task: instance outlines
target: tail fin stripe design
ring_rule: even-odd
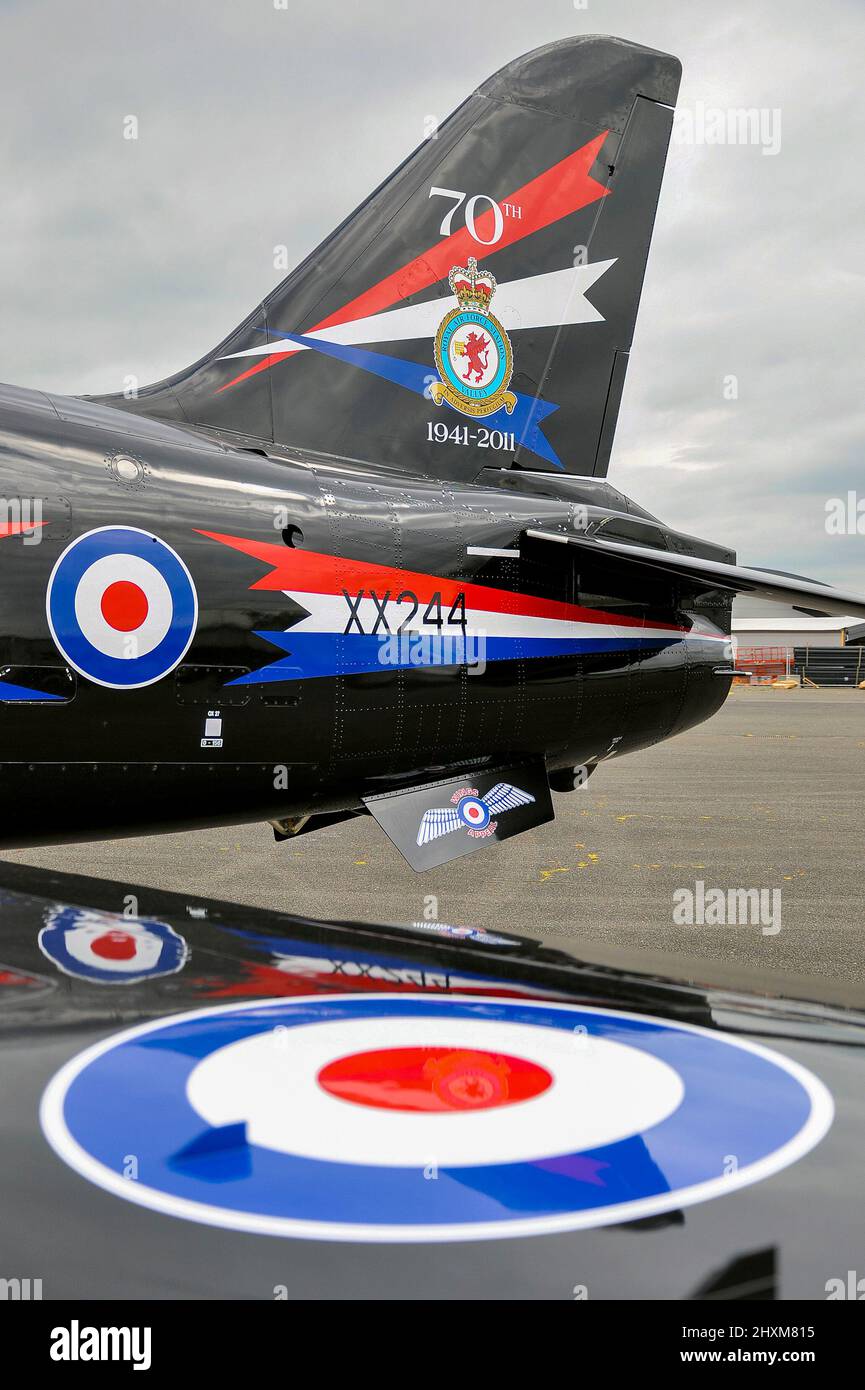
[[[496,313],[501,325],[511,333],[566,324],[602,322],[604,318],[586,297],[586,292],[616,261],[612,259],[501,283],[497,288]],[[305,349],[307,339],[346,346],[429,338],[434,336],[442,315],[441,300],[432,300],[395,309],[303,335],[280,333],[276,335],[291,342],[292,346],[285,349],[286,354]],[[227,355],[220,361],[279,354],[278,345],[270,342]]]
[[[119,409],[326,456],[349,455],[356,465],[452,482],[484,484],[488,465],[603,477],[609,461],[673,120],[682,65],[672,55],[600,35],[575,35],[514,59],[474,92],[297,267],[214,348],[191,366],[134,394],[97,398]],[[293,358],[295,364],[272,375],[270,369]]]
[[[422,396],[428,396],[431,377],[431,367],[359,348],[339,345],[297,335],[279,335],[300,347],[314,350],[362,369]],[[556,404],[515,392],[516,403],[509,415],[503,408],[485,417],[484,424],[491,429],[510,430],[514,432],[520,445],[561,469],[565,467],[539,428],[541,421],[558,408]]]
[[[482,245],[494,228],[494,215],[491,209],[477,217],[475,229],[481,242],[485,262],[498,251],[606,196],[610,191],[588,173],[608,133],[604,132],[500,201],[522,206],[522,219],[504,223],[501,239],[493,245]],[[315,325],[312,331],[319,331],[388,309],[401,298],[401,289],[409,278],[416,293],[446,277],[454,266],[478,250],[478,244],[465,227],[442,240]],[[224,391],[290,355],[283,352],[273,359],[269,357],[219,388]]]
[[[489,210],[477,218],[476,227],[485,262],[492,255],[608,194],[609,190],[589,174],[608,133],[604,131],[579,149],[499,201],[522,205],[523,214],[520,221],[506,221],[499,241],[493,246],[486,241],[494,228],[493,212]],[[400,287],[409,275],[420,277],[412,280],[416,292],[448,276],[453,266],[478,251],[477,242],[465,228],[455,232],[318,324],[315,328],[322,329],[387,308],[400,298]]]

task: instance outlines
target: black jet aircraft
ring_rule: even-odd
[[[580,37],[550,44],[508,65],[481,86],[223,342],[192,366],[148,388],[95,399],[0,387],[0,494],[3,498],[0,747],[4,784],[0,843],[10,847],[266,819],[285,837],[369,811],[415,868],[424,868],[552,818],[551,790],[573,789],[603,761],[653,744],[705,720],[723,704],[733,673],[729,613],[735,592],[757,593],[824,613],[865,614],[865,599],[801,578],[737,566],[730,550],[671,530],[607,483],[607,470],[680,79],[677,59],[615,38]]]

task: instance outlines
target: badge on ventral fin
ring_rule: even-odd
[[[506,767],[462,770],[459,776],[363,798],[365,806],[412,868],[423,871],[554,819],[554,814],[545,767],[540,762],[530,761]]]
[[[431,400],[438,406],[444,401],[459,412],[472,417],[488,416],[503,408],[510,415],[518,399],[508,388],[513,369],[513,356],[510,342],[504,327],[490,311],[490,304],[496,289],[496,279],[487,271],[479,271],[475,257],[469,257],[467,267],[454,266],[448,277],[450,286],[458,302],[458,307],[449,311],[440,323],[435,340],[435,361],[441,380],[430,387]]]

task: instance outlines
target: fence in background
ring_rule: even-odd
[[[865,678],[865,652],[861,646],[845,647],[796,647],[793,651],[793,673],[819,686],[858,686]]]
[[[751,684],[767,685],[790,676],[798,676],[802,681],[822,687],[855,687],[865,680],[865,646],[839,647],[748,647],[738,646],[735,664],[737,670],[742,672],[740,679]]]
[[[781,647],[744,647],[740,645],[737,650],[735,666],[744,673],[742,679],[747,680],[750,675],[750,684],[769,684],[778,679],[782,679],[790,674],[793,653],[791,648]]]

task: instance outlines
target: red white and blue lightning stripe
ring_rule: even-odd
[[[420,572],[210,532],[202,533],[270,566],[270,572],[251,585],[252,590],[281,591],[305,610],[307,615],[286,631],[256,630],[256,634],[284,650],[284,657],[231,683],[246,684],[375,672],[385,668],[406,669],[552,657],[570,657],[592,652],[621,652],[649,647],[661,648],[691,638],[724,642],[724,636],[636,617],[618,615],[561,601]]]
[[[473,233],[466,226],[446,236],[318,322],[299,333],[267,325],[268,341],[225,356],[224,361],[253,359],[218,389],[222,393],[304,351],[312,350],[382,378],[422,396],[428,393],[430,362],[411,361],[368,349],[370,344],[432,339],[442,315],[441,298],[408,305],[404,301],[444,281],[454,267],[482,247],[485,262],[502,250],[607,196],[611,191],[589,173],[609,132],[603,132],[514,191],[474,220]],[[507,332],[603,321],[603,317],[586,297],[586,292],[614,262],[609,260],[590,265],[578,265],[498,285],[495,313]],[[561,470],[564,466],[539,426],[558,405],[516,392],[516,403],[507,421],[493,414],[487,423],[514,431],[521,445]],[[519,206],[521,217],[500,222],[496,240],[496,214],[504,204]]]

